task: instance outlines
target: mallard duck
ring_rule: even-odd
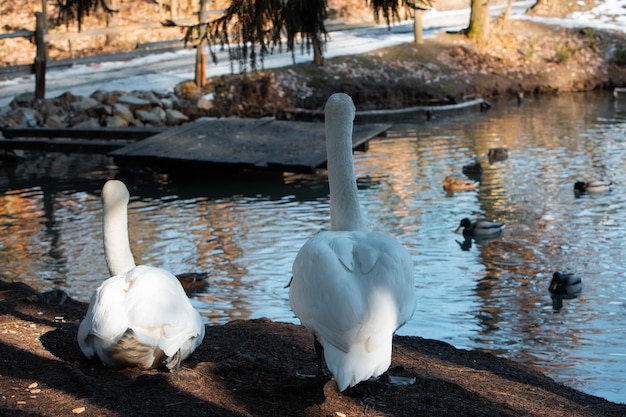
[[[416,304],[413,261],[407,250],[395,239],[384,233],[368,231],[359,205],[352,153],[352,137],[355,108],[350,96],[340,93],[331,95],[325,107],[325,123],[330,195],[330,231],[322,231],[308,240],[299,251],[293,263],[293,275],[289,287],[289,299],[292,310],[306,328],[313,333],[318,362],[318,375],[322,375],[322,353],[328,368],[336,380],[338,389],[342,391],[372,377],[381,377],[387,381],[398,382],[398,377],[390,378],[387,371],[391,363],[393,333],[412,317]],[[399,382],[412,383],[414,378]]]
[[[500,160],[508,158],[509,152],[507,148],[505,147],[493,147],[495,148],[490,148],[487,155],[491,160]]]
[[[582,278],[578,275],[571,273],[564,273],[557,271],[553,275],[549,288],[550,293],[557,296],[573,296],[577,295],[581,292],[582,288]]]
[[[478,182],[473,180],[468,180],[460,178],[455,177],[450,175],[445,178],[443,182],[443,186],[444,190],[449,191],[471,191],[477,188]]]
[[[489,237],[499,235],[504,227],[504,224],[501,222],[487,221],[489,220],[479,219],[473,222],[469,218],[465,218],[461,220],[459,225],[455,231],[455,233],[459,231],[462,227],[463,228],[462,232],[464,236],[477,237]]]
[[[210,274],[207,272],[186,272],[184,273],[175,274],[176,278],[178,279],[182,286],[188,296],[194,293],[206,288],[209,284]]]
[[[105,183],[102,194],[104,209],[103,232],[105,257],[111,276],[102,283],[92,295],[87,313],[79,326],[77,338],[82,352],[89,358],[98,357],[105,366],[117,369],[132,367],[143,369],[157,368],[164,364],[172,372],[197,348],[204,338],[205,328],[198,311],[194,309],[178,279],[171,273],[163,269],[144,265],[135,265],[128,238],[127,218],[128,190],[121,181],[111,180]]]
[[[482,175],[483,171],[482,165],[478,162],[474,162],[476,163],[469,164],[462,167],[462,172],[466,175],[470,177],[478,177]]]
[[[586,182],[580,181],[575,182],[574,187],[574,191],[578,193],[588,192],[589,193],[602,193],[610,191],[613,184],[611,181],[606,181],[594,180]]]

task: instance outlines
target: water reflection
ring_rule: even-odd
[[[487,114],[471,110],[459,115],[440,116],[426,123],[422,118],[394,120],[387,137],[373,141],[368,152],[355,155],[360,198],[372,229],[391,232],[406,246],[415,261],[418,304],[413,320],[401,329],[401,333],[448,341],[456,346],[485,350],[536,366],[549,375],[579,389],[617,401],[626,401],[626,324],[626,263],[622,255],[625,239],[626,209],[620,190],[626,179],[622,164],[626,157],[626,104],[615,103],[610,95],[576,95],[525,101],[522,106],[497,103]],[[210,272],[209,284],[193,293],[193,302],[208,323],[217,324],[236,318],[270,317],[275,320],[295,322],[285,289],[298,248],[313,234],[328,227],[328,190],[325,175],[287,175],[282,183],[211,180],[184,181],[146,173],[121,172],[107,157],[55,155],[0,169],[0,277],[22,281],[42,290],[60,287],[83,302],[107,275],[102,246],[100,190],[106,179],[117,177],[127,184],[131,193],[129,216],[131,246],[138,261],[167,268],[175,273]],[[579,271],[585,278],[585,290],[576,298],[563,300],[556,314],[548,286],[555,270]],[[466,240],[454,232],[463,217],[500,220],[507,224],[500,237],[484,241]],[[478,190],[446,194],[441,185],[447,175],[464,176],[462,166],[477,162],[483,167]],[[574,182],[593,178],[613,180],[616,189],[602,195],[574,194]],[[507,147],[508,159],[488,159],[488,150],[495,147]]]

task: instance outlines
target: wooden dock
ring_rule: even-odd
[[[172,173],[193,175],[222,173],[250,175],[249,172],[279,174],[285,172],[312,173],[326,165],[326,156],[324,124],[319,122],[278,121],[273,118],[251,119],[223,118],[198,121],[171,128],[153,127],[103,128],[86,129],[72,128],[2,128],[4,138],[0,138],[0,149],[15,150],[19,149],[69,153],[100,153],[112,156],[116,164],[122,167],[150,168]],[[369,139],[384,133],[391,124],[354,124],[353,150],[366,150]]]
[[[326,156],[324,124],[317,122],[278,121],[272,118],[252,119],[239,119],[224,118],[194,122],[171,129],[110,152],[116,164],[120,166],[147,166],[171,172],[192,172],[195,176],[213,172],[275,172],[312,173],[326,165]],[[372,138],[382,134],[390,128],[390,124],[355,124],[353,135],[353,149],[367,149],[367,142]]]
[[[81,128],[2,128],[3,139],[0,139],[0,149],[13,150],[33,150],[68,153],[106,153],[123,147],[134,142],[163,132],[167,128],[159,127],[138,127],[120,128],[111,127],[97,129],[89,128],[85,129]]]

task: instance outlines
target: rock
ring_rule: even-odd
[[[171,98],[167,97],[161,99],[161,104],[164,109],[173,109],[178,107],[178,102],[175,100]]]
[[[177,110],[172,109],[168,109],[165,111],[166,115],[166,121],[168,125],[172,126],[176,126],[185,123],[189,121],[189,118],[181,112]]]
[[[67,127],[68,124],[63,116],[59,115],[52,115],[47,117],[44,125],[45,127],[56,128]]]
[[[23,93],[16,96],[14,98],[10,103],[9,106],[13,109],[24,107],[30,107],[35,100],[35,94],[31,92],[26,92],[28,93]]]
[[[104,103],[109,94],[107,91],[99,89],[99,90],[94,91],[89,97],[94,99],[100,103]]]
[[[205,110],[209,110],[213,108],[213,101],[215,97],[214,93],[210,93],[200,97],[197,102],[197,108]]]
[[[128,120],[117,115],[112,115],[114,116],[107,117],[106,120],[106,126],[109,127],[127,127],[129,124],[129,120]]]
[[[89,108],[88,108],[86,113],[90,116],[92,117],[99,118],[105,118],[109,116],[113,115],[113,110],[111,106],[106,104],[98,104],[94,106]]]
[[[24,128],[31,127],[37,127],[42,120],[41,115],[35,110],[28,108],[18,108],[9,112],[5,116],[9,126],[14,127]]]
[[[162,120],[156,113],[149,111],[141,110],[137,110],[136,113],[137,119],[142,122],[142,123],[151,125],[158,126],[162,124]]]
[[[45,99],[43,100],[37,100],[34,104],[33,108],[35,108],[43,115],[49,116],[52,115],[62,115],[66,113],[70,108],[66,102],[58,99]]]
[[[72,109],[76,111],[86,111],[98,105],[99,103],[98,101],[90,97],[76,96],[76,98],[72,103]]]
[[[178,97],[172,92],[168,92],[165,96],[161,98],[161,100],[163,107],[167,109],[168,108],[173,109],[180,110],[180,101]]]
[[[103,90],[97,90],[88,97],[76,95],[68,91],[55,98],[35,100],[33,93],[26,93],[16,96],[9,105],[0,107],[0,127],[48,127],[52,128],[69,127],[77,127],[88,128],[106,126],[117,127],[150,125],[155,126],[162,126],[166,125],[175,126],[189,122],[189,117],[179,110],[180,103],[175,93],[167,93],[162,97],[157,93],[150,91],[134,91],[130,93],[119,91],[108,92]]]
[[[101,126],[98,120],[94,118],[88,118],[72,126],[78,128],[97,128],[101,127]]]
[[[137,114],[137,111],[141,110],[144,111],[148,111],[152,108],[150,101],[132,96],[128,95],[123,95],[118,98],[117,103],[122,104],[128,107],[133,114]]]
[[[157,116],[160,121],[160,122],[164,122],[166,119],[166,112],[163,108],[159,107],[155,107],[150,111],[153,113]]]
[[[106,94],[101,102],[105,104],[113,105],[116,104],[121,96],[124,96],[128,93],[121,91],[112,91],[114,92],[109,92]]]
[[[135,117],[128,107],[120,103],[117,103],[113,104],[113,115],[124,119],[128,122],[129,122],[133,121]]]
[[[79,113],[71,116],[68,121],[68,125],[71,126],[75,126],[80,124],[90,118],[84,113]]]
[[[75,95],[68,91],[63,93],[57,97],[59,99],[67,102],[72,103],[80,99],[81,96],[79,96]]]
[[[150,91],[134,90],[135,91],[131,92],[131,96],[141,99],[146,100],[153,106],[163,107],[162,106],[161,101],[157,97],[154,92]]]

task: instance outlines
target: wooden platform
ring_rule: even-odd
[[[163,132],[167,128],[159,127],[140,127],[116,128],[112,127],[95,129],[91,128],[36,128],[2,128],[4,139],[0,139],[0,149],[15,150],[33,150],[69,153],[107,153],[148,137]]]
[[[272,118],[254,119],[236,119],[225,118],[191,123],[177,128],[173,128],[133,144],[128,145],[109,153],[119,166],[147,166],[173,171],[193,171],[195,175],[213,171],[226,172],[259,171],[312,173],[326,164],[326,156],[324,124],[312,122],[278,121]],[[390,128],[390,124],[358,124],[354,126],[353,149],[366,149],[367,143],[370,139],[383,133]]]

